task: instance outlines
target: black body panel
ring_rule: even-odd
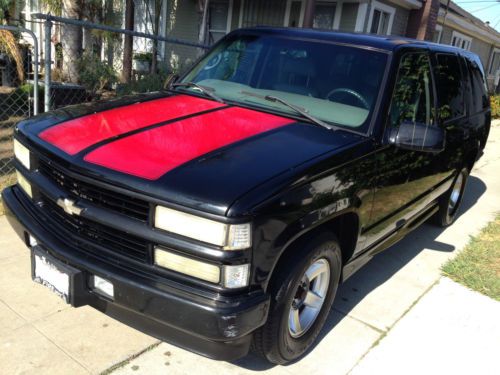
[[[361,134],[346,130],[329,130],[288,114],[264,111],[291,119],[289,124],[224,146],[180,165],[155,180],[149,180],[86,162],[84,151],[71,156],[38,138],[40,132],[62,122],[92,113],[176,95],[172,92],[149,94],[106,102],[70,107],[47,113],[19,124],[14,137],[31,150],[34,167],[29,171],[17,160],[14,167],[33,185],[34,200],[30,200],[17,185],[2,192],[9,221],[28,246],[28,235],[36,237],[42,251],[87,275],[96,273],[113,281],[118,291],[117,299],[112,302],[84,287],[83,302],[157,337],[213,358],[230,360],[247,354],[253,332],[266,322],[269,304],[268,285],[281,261],[293,251],[300,251],[299,240],[321,231],[335,231],[342,249],[343,281],[379,252],[395,243],[437,211],[439,198],[449,190],[458,171],[465,167],[471,168],[485,147],[492,116],[487,102],[481,110],[473,110],[472,83],[465,67],[477,61],[475,55],[450,47],[406,39],[302,30],[254,28],[232,33],[271,34],[304,40],[317,40],[385,51],[390,56],[368,131]],[[432,68],[436,67],[436,53],[451,54],[461,59],[464,90],[464,115],[445,121],[437,118],[433,123],[445,149],[429,152],[396,146],[391,138],[396,126],[389,121],[391,103],[397,83],[398,68],[404,54],[416,52],[428,55]],[[233,251],[154,228],[154,209],[157,204],[225,223],[252,223],[252,247]],[[157,244],[185,256],[219,266],[250,264],[249,286],[238,289],[231,289],[155,266],[152,251]],[[79,217],[66,217],[55,203],[62,198],[73,198],[82,210]],[[428,78],[435,100],[428,105],[438,112],[436,79],[432,73]],[[188,116],[196,119],[200,112]]]

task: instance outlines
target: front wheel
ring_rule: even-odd
[[[314,237],[310,242],[302,241],[301,245],[296,246],[288,256],[288,260],[279,266],[269,288],[271,295],[271,305],[267,323],[254,334],[253,348],[271,362],[277,364],[285,364],[298,358],[306,352],[314,342],[324,324],[329,312],[335,296],[339,282],[342,264],[340,247],[335,236],[325,233]]]
[[[435,224],[442,227],[446,227],[450,225],[455,221],[460,205],[462,201],[469,172],[467,168],[463,168],[457,175],[454,180],[452,187],[439,199],[439,210],[436,214],[435,219]]]

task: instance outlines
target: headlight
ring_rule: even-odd
[[[18,140],[14,139],[14,153],[16,157],[24,167],[30,170],[30,153],[29,149],[19,142]]]
[[[221,283],[224,287],[231,288],[239,288],[247,286],[249,281],[249,264],[237,265],[227,265],[219,266],[179,255],[160,248],[155,248],[154,253],[154,263],[159,266],[168,269],[200,279],[214,283]]]
[[[237,250],[251,247],[251,227],[250,223],[240,224],[227,224],[208,219],[178,211],[161,206],[156,206],[155,215],[155,227],[174,233],[222,247],[226,250]]]
[[[33,194],[31,185],[27,179],[18,171],[16,171],[17,179],[18,184],[27,195],[31,198],[33,198]]]

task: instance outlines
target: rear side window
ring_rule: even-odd
[[[470,74],[471,79],[472,97],[472,106],[471,113],[473,114],[482,111],[488,107],[488,97],[486,85],[483,70],[476,61],[471,60],[467,59],[467,64]]]
[[[434,70],[437,85],[438,101],[438,115],[442,121],[450,120],[461,116],[465,114],[464,97],[464,83],[462,79],[460,64],[458,56],[450,54],[437,54],[436,57],[437,61],[437,65]]]

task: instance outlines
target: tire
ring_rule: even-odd
[[[455,220],[461,204],[469,174],[469,170],[467,168],[463,168],[456,176],[450,189],[444,195],[439,198],[439,209],[434,218],[434,223],[440,227],[446,227],[451,225]]]
[[[341,252],[336,236],[327,233],[323,233],[313,237],[309,242],[303,241],[292,249],[288,259],[276,270],[269,287],[269,291],[271,295],[271,303],[267,323],[254,333],[252,349],[256,352],[274,364],[285,364],[299,358],[311,347],[321,330],[328,315],[337,290],[340,278],[342,262]],[[311,295],[306,290],[314,290],[317,296],[323,295],[321,307],[315,309],[309,306],[318,306],[318,299],[304,298]],[[311,281],[307,282],[306,271],[313,276],[318,272],[319,276],[311,277]],[[299,316],[298,322],[305,322],[301,325],[291,324],[298,320],[290,318]],[[312,317],[314,312],[316,316],[311,323],[307,317]],[[328,267],[328,279],[327,281],[325,268]],[[326,290],[322,294],[320,289],[326,286]]]

